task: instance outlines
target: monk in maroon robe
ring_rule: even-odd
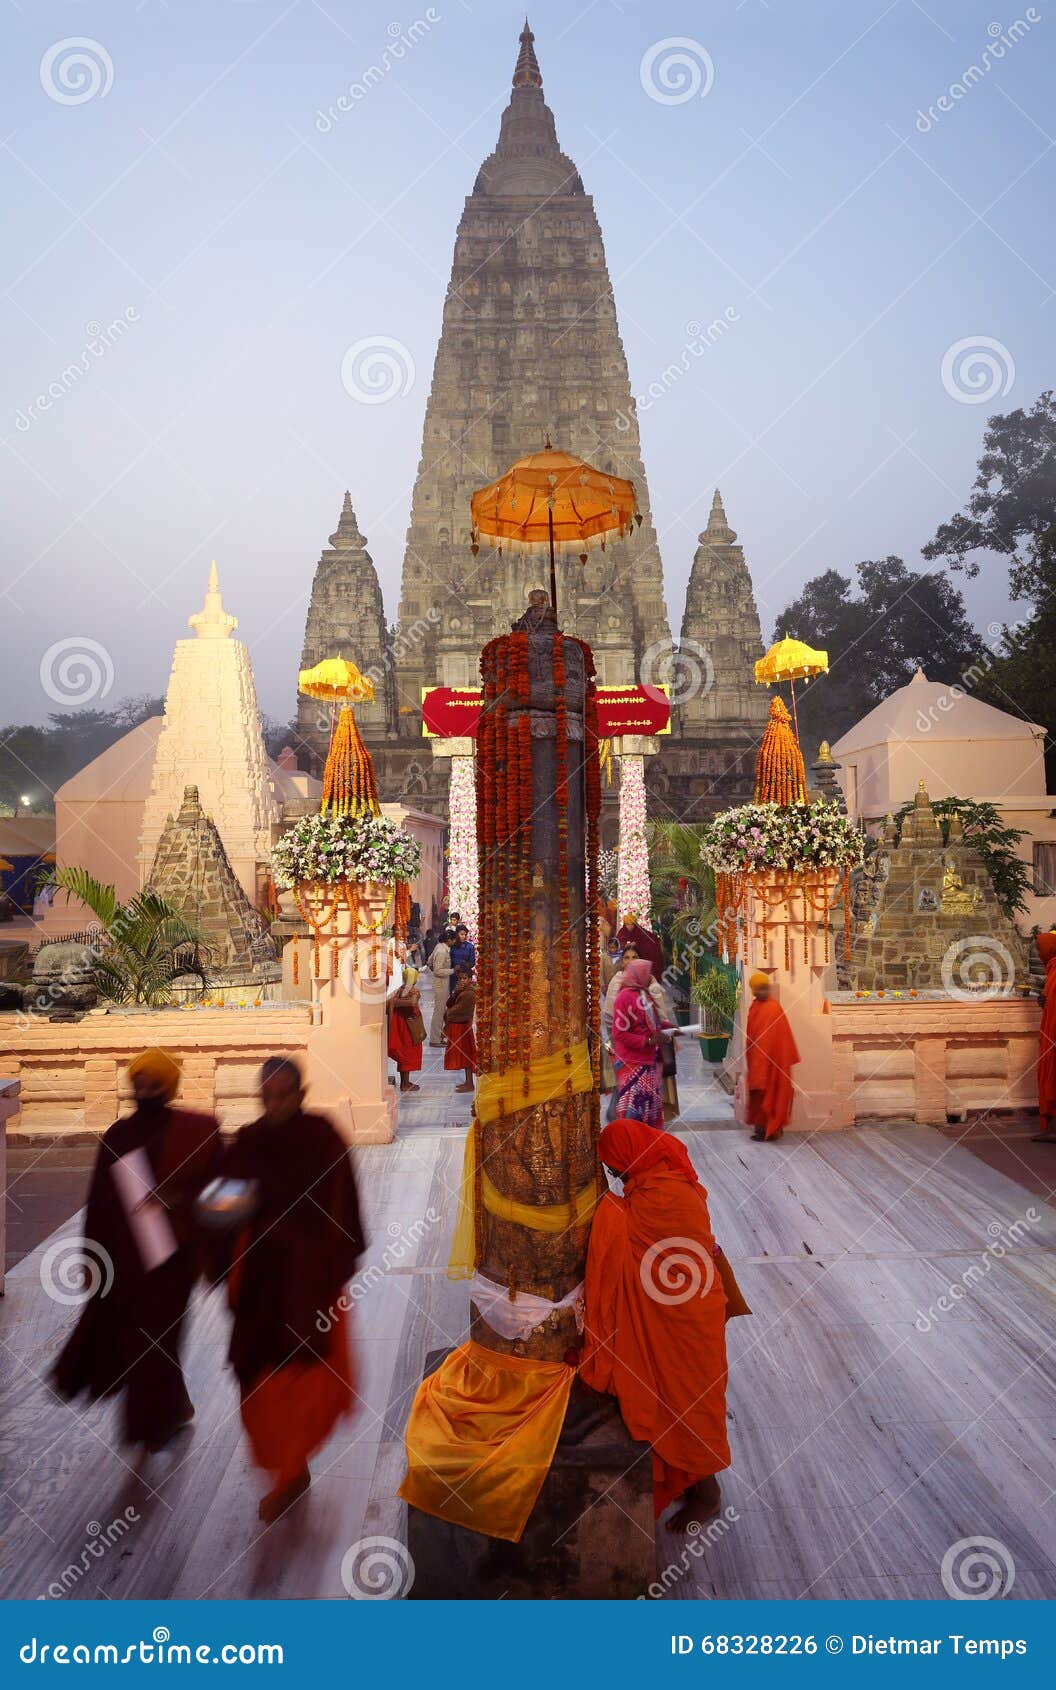
[[[1039,1051],[1037,1067],[1038,1105],[1042,1123],[1042,1131],[1033,1136],[1033,1142],[1056,1143],[1056,930],[1046,933],[1038,933],[1036,941],[1039,955],[1046,969],[1046,980],[1042,1001],[1042,1017],[1039,1039]]]
[[[96,1284],[55,1367],[53,1381],[58,1393],[70,1401],[85,1392],[91,1399],[124,1393],[124,1430],[127,1441],[157,1451],[194,1417],[180,1363],[181,1328],[198,1267],[192,1212],[195,1198],[217,1171],[221,1152],[216,1118],[171,1106],[180,1080],[180,1062],[166,1051],[151,1049],[132,1060],[128,1069],[137,1103],[131,1115],[114,1123],[102,1138],[89,1190],[84,1229],[85,1262],[95,1268]],[[113,1170],[119,1159],[141,1151],[154,1182],[149,1202],[170,1228],[175,1247],[166,1260],[148,1268]]]
[[[749,985],[753,995],[746,1022],[747,1121],[754,1129],[753,1138],[760,1141],[780,1138],[791,1114],[794,1100],[792,1069],[801,1059],[785,1011],[772,996],[769,976],[760,969],[750,976]]]
[[[242,1418],[255,1464],[270,1474],[271,1488],[260,1504],[260,1517],[269,1522],[278,1518],[310,1485],[309,1457],[326,1442],[339,1420],[352,1411],[355,1396],[344,1291],[365,1248],[355,1180],[347,1146],[327,1119],[304,1111],[300,1071],[292,1060],[274,1057],[263,1065],[261,1081],[262,1117],[239,1132],[225,1159],[224,1175],[256,1182],[257,1200],[253,1218],[239,1244],[228,1290],[234,1315],[229,1357],[240,1385]]]
[[[617,935],[617,942],[621,951],[628,946],[633,946],[637,950],[639,957],[649,962],[652,968],[654,979],[661,982],[665,966],[662,946],[656,935],[638,922],[634,914],[625,914],[623,923]]]

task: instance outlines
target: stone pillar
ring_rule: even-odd
[[[380,930],[391,917],[392,887],[371,884],[358,887],[358,932],[344,889],[323,887],[310,893],[301,888],[301,901],[321,926],[318,978],[315,974],[315,939],[291,939],[286,952],[297,946],[300,982],[310,981],[314,1020],[308,1036],[307,1106],[324,1111],[350,1143],[388,1143],[395,1137],[397,1098],[387,1079],[387,1047],[388,941]]]

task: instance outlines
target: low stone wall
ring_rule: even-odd
[[[224,1128],[236,1128],[258,1115],[259,1065],[270,1055],[290,1056],[306,1064],[311,1014],[307,1006],[283,1004],[274,1008],[181,1011],[168,1009],[130,1013],[92,1012],[78,1023],[57,1023],[13,1013],[0,1013],[0,1073],[21,1082],[21,1109],[8,1123],[10,1142],[22,1135],[103,1132],[127,1106],[131,1095],[124,1069],[131,1057],[148,1045],[161,1045],[183,1058],[183,1077],[178,1100],[189,1107],[215,1112]]]
[[[1037,1105],[1036,1072],[1040,1012],[1037,1000],[1001,997],[963,1001],[940,995],[909,999],[860,999],[838,992],[830,999],[836,1126],[847,1126],[866,1118],[911,1119],[922,1124],[943,1124],[949,1116],[960,1119],[969,1110],[1031,1108]]]

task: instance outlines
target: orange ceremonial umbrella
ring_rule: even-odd
[[[549,548],[551,604],[556,611],[556,551],[575,552],[584,563],[589,545],[599,543],[604,550],[606,536],[626,537],[641,520],[633,482],[598,470],[579,457],[553,448],[548,438],[545,449],[520,459],[496,481],[477,491],[471,498],[471,535],[473,555],[478,553],[481,536],[499,542],[500,555],[503,544],[528,549],[544,545]]]
[[[798,678],[810,678],[828,671],[828,656],[826,651],[809,647],[805,642],[786,636],[777,641],[753,667],[756,683],[770,685],[785,680],[789,680],[796,737],[798,743],[798,720],[793,682]]]

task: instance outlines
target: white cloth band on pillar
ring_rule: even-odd
[[[584,1286],[582,1281],[561,1300],[554,1302],[533,1294],[517,1292],[512,1302],[507,1288],[477,1273],[471,1280],[469,1286],[470,1299],[486,1323],[501,1337],[508,1340],[525,1339],[555,1311],[575,1306],[577,1330],[583,1329],[582,1304]]]

